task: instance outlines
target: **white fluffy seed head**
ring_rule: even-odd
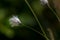
[[[48,4],[48,0],[40,0],[41,4],[43,5]]]
[[[22,23],[21,22],[17,16],[14,16],[9,19],[9,24],[10,22],[11,27],[18,26],[20,26],[18,25]]]

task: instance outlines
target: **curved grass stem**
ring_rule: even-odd
[[[54,14],[60,23],[60,20],[58,16],[55,12],[48,3],[47,5],[49,8]]]
[[[41,33],[35,29],[29,26],[25,25],[22,23],[22,25],[30,29],[39,34],[48,40],[50,40],[48,38]]]
[[[25,0],[25,2],[30,9],[34,16],[36,20],[39,25],[39,28],[40,26],[42,33],[43,31],[43,34],[47,40],[49,40],[47,36],[46,35],[46,34],[43,29],[36,15],[35,14],[35,13],[31,7],[27,0]]]

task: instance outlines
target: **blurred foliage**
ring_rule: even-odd
[[[59,35],[60,31],[59,32],[60,29],[60,24],[56,10],[53,4],[53,1],[51,0],[47,0],[50,2],[48,4],[44,5],[41,4],[40,0],[0,0],[0,40],[49,40],[47,39],[52,40],[59,40],[60,38],[59,39],[60,33]],[[22,22],[19,26],[15,27],[11,27],[10,23],[9,25],[9,19],[13,16],[18,16],[18,17],[21,21]],[[45,35],[44,33],[45,31]]]

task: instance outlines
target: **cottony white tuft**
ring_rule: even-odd
[[[14,16],[10,18],[9,21],[9,22],[12,27],[16,26],[20,26],[19,25],[21,22],[17,16]]]
[[[48,0],[40,0],[41,4],[43,5],[48,4]]]

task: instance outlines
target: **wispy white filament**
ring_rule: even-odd
[[[20,26],[19,25],[21,22],[17,16],[14,16],[10,18],[9,21],[9,22],[12,27],[16,26]]]
[[[40,0],[41,4],[43,5],[48,4],[48,0]]]

